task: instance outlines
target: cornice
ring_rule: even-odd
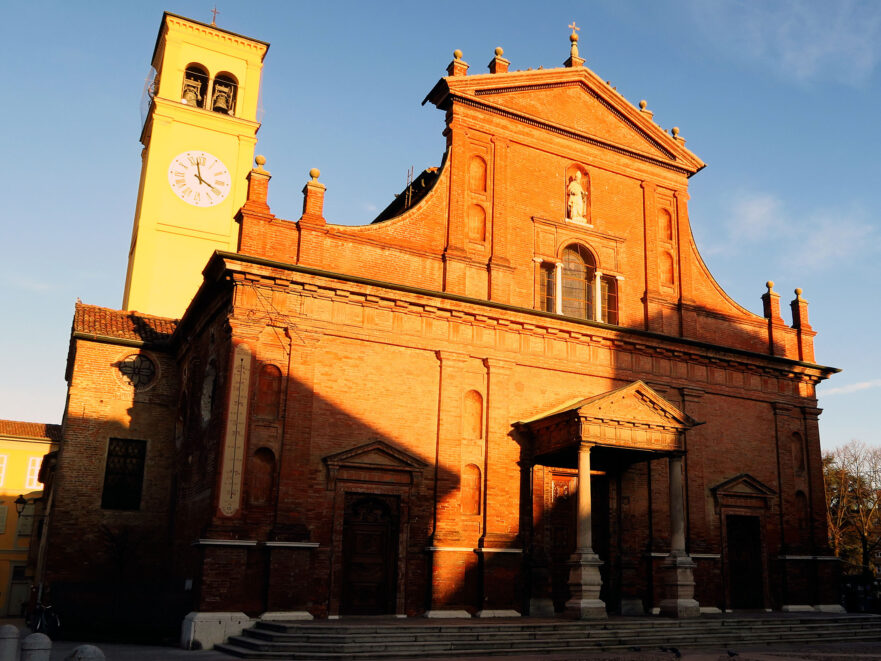
[[[367,306],[396,309],[427,316],[436,316],[470,324],[505,328],[511,331],[542,337],[552,337],[654,357],[713,367],[738,370],[761,376],[799,380],[815,384],[841,370],[835,368],[734,348],[720,346],[697,340],[665,335],[648,331],[559,316],[555,314],[512,305],[337,273],[234,253],[217,251],[205,271],[243,271],[250,265],[296,273],[336,282],[308,282],[287,275],[290,290],[300,291],[319,298],[336,298],[359,302]],[[248,278],[255,286],[265,280],[267,286],[278,286],[280,275],[248,272]],[[370,286],[370,292],[356,291],[340,285],[341,282]],[[472,309],[463,310],[446,302],[464,303]],[[405,299],[400,294],[410,294]]]

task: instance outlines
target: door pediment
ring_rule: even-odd
[[[412,483],[417,480],[427,463],[378,439],[367,443],[323,458],[328,472],[328,489],[332,489],[336,479],[356,475],[362,480],[380,482]]]
[[[561,406],[518,423],[519,427],[528,429],[536,440],[536,454],[542,454],[559,450],[569,445],[585,442],[603,446],[663,452],[676,452],[684,450],[683,435],[689,429],[700,424],[661,396],[642,381],[637,381],[624,387],[587,398],[571,401]]]
[[[713,494],[717,510],[721,508],[735,508],[764,509],[769,507],[769,501],[777,492],[772,488],[748,473],[742,473],[710,488],[711,493]]]

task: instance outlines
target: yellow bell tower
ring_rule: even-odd
[[[257,113],[262,64],[269,44],[166,12],[163,16],[151,64],[157,74],[152,85],[153,97],[140,139],[143,145],[141,174],[122,309],[169,317],[181,317],[201,283],[203,269],[214,250],[236,251],[238,245],[238,225],[233,219],[246,200],[247,174],[251,170],[258,128]]]

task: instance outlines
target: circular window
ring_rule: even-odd
[[[119,363],[118,367],[124,381],[128,384],[134,387],[140,387],[150,384],[154,379],[156,372],[156,368],[152,360],[146,356],[139,354],[133,354],[125,358]]]

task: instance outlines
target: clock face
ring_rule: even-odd
[[[228,169],[220,159],[206,152],[193,150],[181,153],[172,160],[168,170],[168,180],[173,192],[186,203],[199,207],[208,207],[216,205],[223,201],[229,193],[231,181]]]

